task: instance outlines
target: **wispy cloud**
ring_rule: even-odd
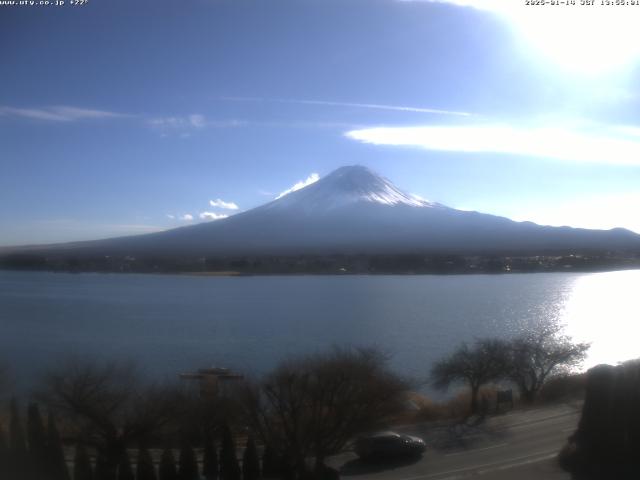
[[[289,103],[293,104],[355,108],[384,110],[391,111],[435,114],[461,116],[471,116],[472,114],[468,112],[440,109],[411,106],[403,106],[367,103],[342,102],[319,100],[287,99],[277,98],[246,97],[223,97],[222,100],[252,102],[266,102]]]
[[[60,218],[62,219],[55,219],[39,220],[32,223],[35,225],[43,225],[49,227],[54,226],[58,228],[73,229],[80,229],[97,227],[110,229],[120,231],[131,231],[148,232],[162,230],[162,228],[158,226],[143,224],[115,223],[95,223],[91,221],[84,221],[73,219]]]
[[[153,117],[148,120],[148,124],[159,131],[164,135],[173,134],[177,134],[183,137],[188,137],[192,132],[199,131],[209,128],[231,128],[245,125],[246,122],[234,119],[228,120],[213,120],[209,119],[204,115],[197,113],[180,116],[171,116]]]
[[[239,208],[237,204],[233,202],[227,202],[221,199],[218,199],[214,200],[210,200],[209,202],[210,206],[224,209],[233,210],[238,210]]]
[[[107,111],[67,106],[53,106],[37,108],[20,108],[8,106],[0,106],[0,116],[11,117],[17,117],[43,121],[66,122],[95,119],[105,119],[130,116],[130,115]]]
[[[218,220],[226,218],[228,218],[228,215],[224,214],[219,214],[214,212],[204,211],[199,214],[200,219],[213,220]]]
[[[312,173],[304,180],[302,180],[293,185],[292,187],[280,193],[275,199],[279,199],[283,197],[288,194],[301,189],[318,181],[320,177],[318,173]]]
[[[184,214],[178,217],[180,219],[178,220],[187,221],[193,221],[194,218],[193,215],[186,213],[188,214]]]
[[[476,153],[493,153],[510,154],[552,159],[624,165],[640,165],[640,139],[636,134],[636,127],[577,126],[572,128],[563,126],[523,127],[497,124],[495,125],[388,127],[379,127],[348,131],[344,134],[349,138],[365,143],[379,145],[416,147],[428,150]]]
[[[10,106],[0,105],[0,118],[28,119],[46,122],[54,122],[61,123],[88,120],[132,118],[138,120],[140,124],[150,127],[164,136],[177,136],[183,138],[189,138],[193,133],[210,129],[221,129],[245,127],[249,126],[283,128],[331,128],[336,129],[357,128],[361,125],[342,122],[324,122],[302,121],[285,122],[273,121],[251,121],[239,119],[213,119],[199,113],[168,115],[132,114],[68,106],[50,106],[30,108],[21,108]]]
[[[150,118],[149,122],[151,126],[163,129],[186,129],[193,128],[197,129],[202,128],[206,125],[206,120],[204,116],[200,114],[192,114],[185,116],[170,116]]]

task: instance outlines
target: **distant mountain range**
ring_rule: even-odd
[[[313,184],[266,204],[225,219],[149,234],[92,241],[8,249],[5,253],[19,252],[52,256],[152,256],[163,257],[252,255],[397,254],[409,253],[471,255],[535,255],[617,251],[640,252],[640,236],[626,229],[598,230],[542,226],[529,222],[516,222],[503,217],[454,209],[437,203],[433,203],[405,193],[388,180],[362,166],[347,166],[338,169]]]

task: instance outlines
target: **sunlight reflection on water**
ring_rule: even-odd
[[[418,380],[426,378],[432,363],[448,355],[463,342],[490,337],[510,338],[536,329],[539,323],[557,319],[566,324],[566,335],[592,344],[584,369],[603,362],[614,363],[640,357],[640,341],[638,329],[640,270],[591,274],[574,272],[495,275],[312,276],[256,277],[203,277],[156,275],[61,274],[42,272],[0,272],[0,363],[4,358],[27,387],[29,379],[37,379],[46,366],[69,354],[109,359],[135,359],[149,374],[164,375],[212,364],[227,366],[240,371],[263,373],[287,356],[323,350],[333,345],[378,346],[392,355],[391,367]]]
[[[638,324],[640,307],[640,299],[637,288],[640,284],[640,270],[592,274],[576,277],[573,287],[565,303],[561,318],[566,325],[566,333],[576,341],[591,342],[591,347],[583,368],[588,368],[601,363],[615,364],[628,359],[640,357],[640,329]]]

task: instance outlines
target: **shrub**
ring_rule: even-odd
[[[586,381],[586,377],[583,373],[578,375],[565,375],[552,378],[543,386],[539,394],[539,402],[555,402],[566,399],[573,398],[578,398],[584,396]]]

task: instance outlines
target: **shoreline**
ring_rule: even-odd
[[[0,268],[0,272],[33,273],[81,274],[111,274],[120,275],[124,274],[147,275],[209,277],[304,277],[315,276],[319,277],[388,276],[436,276],[440,277],[453,276],[497,276],[554,273],[577,273],[586,274],[629,271],[640,270],[640,264],[619,267],[585,269],[581,268],[571,268],[535,270],[486,271],[484,270],[437,272],[395,271],[381,271],[373,272],[355,271],[333,272],[306,272],[302,271],[286,272],[248,272],[228,270],[220,271],[215,270],[207,271],[155,271],[133,270],[127,271],[107,270],[42,269],[10,268]]]

